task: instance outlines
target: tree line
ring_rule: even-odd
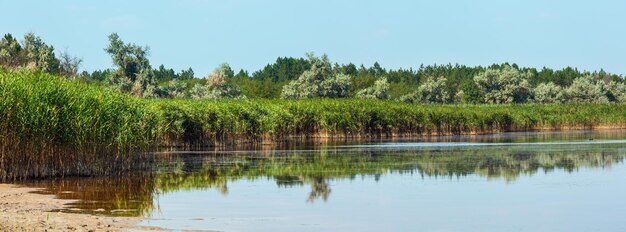
[[[317,98],[368,98],[387,99],[411,103],[434,104],[497,104],[530,103],[597,102],[626,102],[626,84],[622,75],[611,74],[602,70],[591,72],[569,67],[558,70],[529,68],[507,63],[473,67],[455,64],[421,66],[416,69],[385,69],[377,62],[370,66],[332,63],[327,55],[317,56],[311,53],[302,58],[280,57],[273,63],[251,73],[245,70],[234,71],[227,63],[221,64],[205,77],[197,77],[191,68],[177,72],[162,65],[157,68],[152,67],[149,60],[149,47],[125,42],[115,33],[109,35],[109,44],[103,49],[111,58],[114,66],[109,69],[77,73],[82,60],[62,52],[57,58],[53,47],[34,34],[28,32],[20,42],[10,34],[6,34],[0,42],[0,65],[9,68],[20,68],[56,74],[87,83],[105,86],[140,97],[151,98],[179,98],[202,99],[243,98],[273,98],[294,99]]]

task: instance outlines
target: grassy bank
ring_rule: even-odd
[[[127,96],[113,91],[68,81],[61,78],[48,75],[22,71],[14,72],[0,71],[0,179],[28,177],[41,177],[69,175],[101,175],[125,171],[138,166],[136,161],[142,159],[132,151],[147,146],[153,142],[152,129],[155,125],[151,121],[150,114],[139,100]]]
[[[146,105],[155,115],[162,144],[181,143],[195,145],[206,143],[242,140],[249,141],[273,141],[297,138],[344,138],[433,135],[497,133],[495,132],[555,129],[590,129],[602,127],[619,128],[626,126],[626,104],[566,104],[544,105],[416,105],[390,101],[348,99],[344,100],[318,99],[314,100],[288,101],[284,100],[241,100],[219,101],[165,100],[147,101]]]
[[[348,99],[344,100],[322,99],[293,101],[279,100],[235,100],[213,101],[175,100],[148,100],[135,98],[115,91],[66,80],[60,77],[23,71],[0,71],[0,179],[68,175],[98,175],[109,174],[137,168],[138,163],[144,163],[139,151],[156,146],[207,146],[225,143],[248,142],[269,142],[305,138],[345,138],[483,133],[526,130],[613,127],[626,127],[626,104],[618,104],[490,105],[418,105],[389,101]]]

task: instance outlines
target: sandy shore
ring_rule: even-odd
[[[0,184],[0,231],[117,231],[134,230],[163,231],[163,228],[146,227],[134,225],[142,219],[140,218],[116,217],[99,216],[83,214],[77,214],[57,212],[49,212],[49,211],[62,208],[64,204],[72,201],[56,199],[53,195],[46,195],[30,193],[38,189],[21,187],[13,185]]]

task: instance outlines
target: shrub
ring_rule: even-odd
[[[283,87],[281,98],[286,99],[326,98],[340,98],[347,97],[351,84],[349,76],[344,74],[334,74],[328,57],[324,54],[320,59],[312,54],[307,54],[309,61],[311,64],[311,68],[298,77],[298,79],[292,81]]]
[[[533,75],[530,73],[522,73],[518,70],[508,65],[500,69],[488,69],[484,72],[474,77],[474,81],[484,96],[484,102],[487,103],[498,104],[519,103],[523,103],[527,101],[530,95],[530,86],[528,79]]]
[[[387,93],[387,92],[389,88],[389,81],[388,83],[386,76],[375,81],[373,86],[369,87],[370,88],[363,89],[357,92],[356,95],[357,98],[366,99],[385,99],[389,97]]]
[[[564,101],[563,88],[551,82],[547,83],[542,83],[535,87],[532,92],[533,94],[533,102],[538,103],[559,103]]]

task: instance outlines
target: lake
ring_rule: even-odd
[[[58,198],[78,200],[60,211],[118,216],[140,216],[145,218],[139,224],[178,230],[260,231],[625,231],[626,197],[626,131],[620,130],[592,131],[506,133],[493,135],[428,137],[419,139],[376,140],[316,143],[305,142],[281,146],[256,147],[252,149],[222,149],[207,151],[161,151],[154,154],[156,158],[151,171],[124,176],[101,178],[73,178],[33,181],[25,185],[42,188],[41,194],[55,194]]]

